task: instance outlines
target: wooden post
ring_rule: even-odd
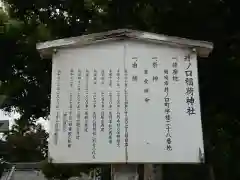
[[[156,164],[142,164],[138,165],[130,164],[115,164],[111,166],[112,178],[112,180],[163,180],[163,172],[162,165]]]
[[[163,172],[162,165],[156,164],[144,164],[144,180],[163,180]]]
[[[209,170],[210,180],[215,180],[215,176],[214,172],[213,165],[209,165],[208,168]]]
[[[138,165],[132,164],[113,164],[111,170],[112,168],[112,180],[137,180],[140,178],[138,178],[139,176],[137,170]]]

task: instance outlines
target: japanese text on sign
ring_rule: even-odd
[[[57,71],[56,84],[56,108],[55,106],[56,112],[54,132],[54,144],[57,145],[58,141],[58,136],[60,124],[60,89],[61,91],[60,85],[61,75],[61,71],[59,70]]]
[[[168,151],[172,151],[172,143],[171,126],[171,112],[170,105],[169,88],[169,72],[166,68],[164,71],[164,90],[165,94],[164,103],[165,110],[164,113],[165,111],[166,133],[166,144],[167,142],[166,149]]]
[[[73,116],[72,118],[73,114],[73,91],[72,93],[73,87],[74,71],[72,68],[70,71],[70,86],[69,101],[69,111],[68,126],[68,147],[71,148],[72,144],[72,126]]]
[[[100,96],[101,110],[100,120],[101,118],[100,128],[101,132],[104,132],[105,124],[104,126],[105,111],[105,93],[102,89]],[[105,81],[105,71],[103,70],[102,69],[101,74],[100,81],[101,85],[104,85]]]
[[[105,100],[104,98],[105,94],[103,90],[101,93],[101,116],[100,117],[101,121],[101,125],[100,126],[101,132],[104,132],[104,126],[105,128],[104,122],[105,114],[104,110],[105,112],[105,104],[104,106]]]
[[[92,119],[92,158],[95,159],[96,157],[96,145],[97,141],[96,143],[97,139],[96,137],[97,135],[96,122],[96,118],[97,114],[96,116],[97,100],[96,101],[97,97],[97,93],[95,92],[94,91],[92,97],[93,103],[92,102],[93,106],[92,110],[93,108]],[[93,84],[96,85],[97,83],[97,71],[98,70],[94,69],[93,78]]]
[[[147,95],[143,98],[145,98],[145,102],[148,103],[150,101],[149,94],[149,89],[148,82],[149,84],[148,75],[148,69],[145,69],[144,72],[144,83],[145,87],[144,88],[144,93]]]
[[[80,138],[80,134],[81,118],[81,85],[82,73],[80,69],[78,69],[78,79],[77,83],[78,81],[77,88],[77,111],[76,126],[76,139],[79,140]]]
[[[54,163],[79,163],[100,164],[105,163],[110,164],[115,163],[154,163],[199,162],[198,152],[203,147],[197,75],[197,53],[190,48],[177,48],[161,44],[157,45],[139,44],[141,42],[135,40],[121,45],[122,41],[116,42],[108,48],[102,48],[97,45],[73,49],[63,48],[58,56],[54,56],[52,84],[50,135],[50,156]],[[192,58],[185,57],[188,53]],[[96,49],[91,51],[88,49]]]
[[[173,59],[172,68],[173,68],[172,73],[172,77],[173,81],[178,82],[179,80],[178,72],[179,74],[178,69],[178,59],[175,57],[171,58]]]
[[[108,103],[108,138],[109,144],[112,144],[112,102],[113,104],[112,97],[112,91],[110,90],[108,93],[109,102]],[[112,71],[110,68],[109,73],[109,87],[111,88],[112,86]]]
[[[85,78],[86,76],[85,83],[85,98],[84,96],[85,100],[85,104],[84,119],[84,131],[87,132],[88,132],[88,121],[89,117],[88,110],[88,98],[89,94],[88,96],[89,77],[89,70],[86,70],[85,73]]]
[[[129,108],[128,99],[128,72],[126,68],[124,71],[124,86],[125,84],[124,93],[124,116],[125,128],[124,126],[125,130],[125,147],[128,147],[128,106]]]
[[[116,79],[117,85],[117,89],[116,93],[117,97],[117,104],[116,102],[117,108],[117,119],[116,117],[117,121],[117,126],[116,137],[117,141],[116,144],[117,142],[117,147],[120,147],[120,69],[118,69],[117,72],[117,81]]]
[[[196,114],[195,110],[195,106],[194,91],[194,86],[193,75],[192,68],[191,59],[190,55],[188,55],[184,57],[184,61],[186,62],[185,77],[186,91],[186,98],[187,108],[186,112],[189,116],[194,115]]]

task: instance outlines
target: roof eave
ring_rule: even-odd
[[[168,36],[145,32],[138,31],[126,29],[118,29],[120,30],[115,30],[106,32],[90,34],[77,37],[74,37],[43,42],[44,43],[39,43],[37,44],[37,48],[40,53],[43,57],[48,57],[52,55],[54,49],[65,48],[76,47],[80,47],[86,45],[102,42],[127,39],[138,40],[162,44],[167,44],[173,46],[191,48],[195,49],[198,54],[198,56],[202,57],[206,57],[209,55],[213,48],[213,44],[209,42],[203,41],[192,40],[183,38],[175,37]]]

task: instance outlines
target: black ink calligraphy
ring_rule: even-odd
[[[153,68],[157,68],[159,64],[159,61],[157,57],[153,57],[152,60],[153,60],[152,64]]]
[[[85,106],[84,111],[85,109],[84,114],[84,131],[87,132],[88,132],[88,121],[89,117],[88,110],[88,101],[89,91],[88,93],[89,89],[88,91],[89,87],[88,88],[89,84],[89,70],[86,70],[85,73],[85,87],[84,94],[85,92],[84,96]]]
[[[187,65],[185,71],[185,76],[186,92],[186,101],[187,107],[186,112],[189,116],[197,114],[196,113],[195,107],[194,90],[194,84],[193,73],[192,68],[191,57],[192,56],[188,55],[184,57],[184,61],[185,61]]]
[[[172,60],[173,60],[172,65],[173,70],[172,71],[172,78],[174,82],[178,82],[179,81],[178,70],[178,58],[177,57],[173,57]]]
[[[172,130],[171,125],[171,112],[170,105],[171,101],[170,103],[169,88],[169,73],[167,69],[165,69],[164,72],[164,90],[165,94],[164,101],[164,105],[165,109],[164,110],[166,126],[166,150],[168,151],[172,151],[172,135],[171,128]]]
[[[120,131],[120,115],[121,117],[120,110],[120,69],[118,69],[117,72],[117,81],[116,79],[117,83],[117,89],[116,93],[117,97],[117,118],[116,116],[117,121],[117,125],[116,130],[117,128],[116,135],[117,147],[120,147],[120,136],[121,138]]]
[[[76,139],[79,140],[80,138],[81,117],[81,82],[82,76],[82,72],[79,68],[78,73],[78,77],[77,92],[77,111],[76,126]]]
[[[61,70],[57,70],[56,77],[56,108],[55,106],[56,112],[55,120],[54,133],[54,144],[57,145],[58,141],[59,134],[60,122],[60,93],[61,89],[60,85],[61,75]]]
[[[72,118],[73,114],[73,94],[72,89],[73,91],[74,75],[74,71],[72,68],[70,71],[70,86],[69,101],[69,111],[68,126],[68,148],[71,148],[72,146],[72,126],[73,116]]]
[[[112,144],[112,117],[113,119],[112,112],[112,91],[109,91],[108,94],[109,99],[108,106],[108,140],[109,144]],[[113,75],[111,68],[109,71],[109,87],[112,88],[112,73]]]
[[[96,105],[97,107],[96,103],[97,105],[96,100],[96,92],[94,92],[93,95],[93,108],[92,123],[92,158],[95,159],[96,159],[96,145],[97,141],[96,137],[97,133],[96,126]]]
[[[125,140],[124,144],[125,142],[125,147],[128,147],[128,105],[129,107],[128,102],[128,72],[126,68],[124,71],[124,86],[125,84],[124,91],[124,116],[125,126],[124,124],[125,132],[125,139],[124,142]]]
[[[132,67],[133,68],[138,68],[138,58],[137,57],[133,57],[132,60],[133,60]]]

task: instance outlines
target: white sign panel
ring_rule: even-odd
[[[198,162],[203,149],[203,145],[198,86],[196,54],[186,49],[180,49],[162,45],[148,44],[141,42],[118,42],[106,44],[102,43],[75,49],[67,49],[61,50],[54,55],[53,60],[52,85],[51,114],[51,128],[49,146],[49,154],[54,163],[105,163],[124,162],[143,163],[147,162],[156,163]]]

